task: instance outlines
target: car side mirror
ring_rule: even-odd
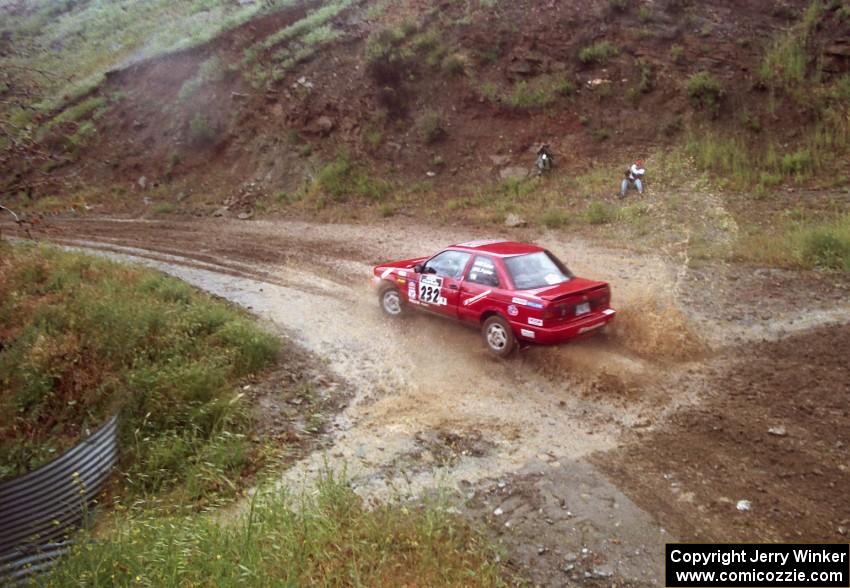
[[[423,265],[421,264],[418,264],[414,265],[413,269],[415,273],[422,273],[423,267]]]

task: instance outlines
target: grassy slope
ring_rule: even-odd
[[[81,585],[138,586],[456,586],[472,587],[505,585],[495,554],[460,518],[449,513],[444,504],[406,505],[394,503],[369,510],[344,482],[328,477],[318,483],[317,492],[299,499],[277,492],[263,495],[252,503],[250,511],[226,524],[206,516],[160,518],[143,512],[120,522],[107,541],[79,542],[71,556],[47,579],[46,585],[60,587]]]
[[[260,370],[278,354],[278,340],[254,326],[242,313],[160,273],[45,247],[0,245],[0,455],[4,476],[37,466],[77,439],[82,428],[99,424],[114,410],[121,410],[123,480],[133,496],[143,492],[154,501],[119,500],[115,516],[89,540],[77,540],[70,556],[43,582],[49,586],[108,585],[127,586],[230,585],[503,586],[503,571],[491,547],[443,503],[408,505],[392,503],[369,510],[344,482],[326,473],[313,495],[295,499],[284,491],[258,492],[249,511],[234,521],[197,513],[177,515],[162,506],[163,491],[180,502],[230,494],[237,488],[240,472],[254,458],[245,437],[250,427],[235,384],[241,376]]]
[[[43,98],[38,105],[41,110],[51,111],[70,98],[83,94],[100,83],[107,71],[143,59],[193,46],[211,39],[221,32],[245,22],[262,11],[294,4],[296,0],[269,0],[240,6],[237,2],[222,0],[191,0],[180,2],[165,0],[85,0],[81,2],[46,0],[29,0],[14,10],[12,2],[0,2],[3,19],[0,33],[9,32],[17,51],[12,57],[0,58],[0,63],[12,67],[31,68],[51,72],[49,77],[36,76],[43,89]]]
[[[77,441],[85,429],[98,427],[113,411],[120,410],[123,481],[127,490],[139,494],[163,491],[179,486],[188,501],[216,495],[232,495],[243,468],[251,461],[253,449],[245,436],[252,426],[237,393],[236,383],[243,377],[262,369],[276,358],[279,347],[278,339],[256,327],[244,313],[157,272],[116,264],[47,247],[0,245],[0,401],[0,477],[12,476],[37,467]]]

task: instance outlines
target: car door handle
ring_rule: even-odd
[[[459,289],[458,288],[458,286],[454,284],[450,284],[449,286],[448,284],[448,289],[455,290]]]

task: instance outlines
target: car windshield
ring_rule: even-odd
[[[506,258],[505,263],[512,278],[515,288],[519,290],[525,290],[557,285],[569,281],[573,276],[563,264],[547,251],[538,252]]]

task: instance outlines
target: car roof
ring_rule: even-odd
[[[501,240],[480,240],[467,242],[454,245],[451,248],[468,250],[500,256],[509,256],[539,252],[545,250],[535,245],[513,241]]]

